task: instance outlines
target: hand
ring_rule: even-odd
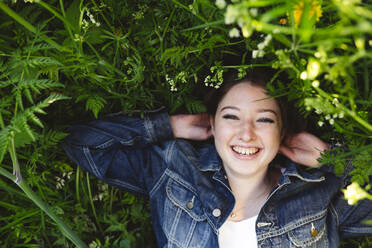
[[[278,151],[283,154],[293,161],[300,164],[307,166],[313,167],[317,165],[318,163],[317,159],[321,156],[321,154],[325,149],[329,149],[329,145],[325,143],[321,140],[315,136],[306,132],[302,132],[286,138],[282,143]]]
[[[201,114],[191,115],[190,114],[180,115],[176,115],[170,116],[170,120],[174,135],[177,138],[181,138],[193,140],[203,140],[207,139],[212,136],[211,127],[209,121],[209,116],[206,112]]]

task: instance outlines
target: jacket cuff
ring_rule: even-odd
[[[152,143],[173,139],[174,137],[173,132],[170,121],[168,113],[164,111],[164,108],[159,109],[161,110],[145,112],[144,121],[144,125],[150,139],[150,142],[154,142]]]

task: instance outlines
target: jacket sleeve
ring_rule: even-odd
[[[130,117],[123,114],[112,114],[98,120],[85,124],[74,125],[69,130],[70,135],[64,140],[63,147],[68,156],[78,165],[95,176],[107,183],[125,190],[144,195],[148,193],[165,170],[166,166],[165,157],[168,148],[167,141],[173,139],[173,133],[171,128],[168,114],[160,111],[146,112],[143,118]]]

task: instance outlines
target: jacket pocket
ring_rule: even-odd
[[[327,211],[322,211],[322,212],[314,215],[303,218],[301,221],[296,223],[296,228],[295,228],[288,232],[289,239],[290,239],[292,247],[320,248],[328,248],[328,243],[326,223],[326,215]]]
[[[166,188],[166,192],[167,196],[165,200],[164,211],[164,219],[163,228],[169,241],[169,247],[192,248],[201,248],[205,246],[212,231],[211,227],[209,225],[200,200],[194,189],[186,183],[170,178],[167,183]]]

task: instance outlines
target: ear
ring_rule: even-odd
[[[214,116],[210,115],[209,116],[209,122],[211,129],[213,137],[215,133],[214,132]]]

